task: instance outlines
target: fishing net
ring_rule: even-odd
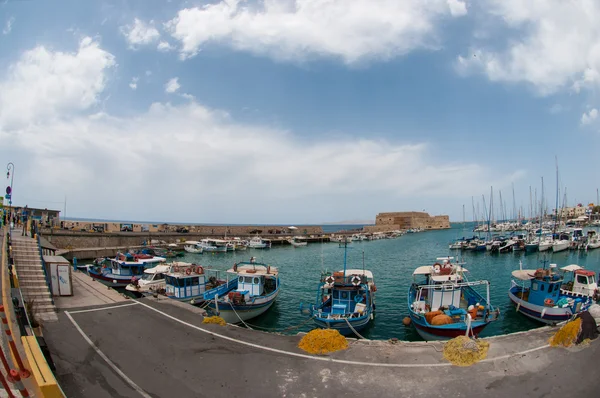
[[[445,359],[457,366],[469,366],[486,358],[489,347],[489,343],[482,340],[473,340],[465,336],[459,336],[449,341],[444,345],[443,354]]]
[[[581,330],[582,321],[580,317],[574,320],[569,322],[562,326],[559,330],[554,336],[550,338],[549,343],[552,347],[559,347],[557,346],[569,347],[576,343],[579,334]]]
[[[331,329],[315,329],[306,334],[301,340],[297,347],[311,354],[321,355],[341,350],[347,349],[348,343],[345,337],[340,334],[337,330]]]
[[[209,316],[211,317],[206,317],[203,319],[203,323],[206,324],[217,324],[221,326],[225,326],[226,324],[225,320],[222,318],[218,316]]]

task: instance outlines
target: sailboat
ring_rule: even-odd
[[[337,330],[344,335],[354,335],[358,337],[363,337],[358,333],[367,326],[374,317],[376,285],[371,271],[364,269],[347,269],[347,257],[348,243],[346,238],[344,245],[344,269],[333,273],[322,272],[317,290],[317,302],[305,309],[302,303],[300,307],[302,313],[308,313],[314,318],[314,322],[317,327]]]

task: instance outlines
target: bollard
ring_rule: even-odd
[[[22,381],[21,382],[21,377],[19,376],[19,372],[18,372],[14,369],[10,371],[10,375],[13,380],[13,383],[15,386],[19,391],[22,397],[28,397],[30,396]]]
[[[8,338],[10,348],[14,357],[15,357],[20,373],[20,377],[24,378],[28,378],[31,374],[24,366],[19,352],[18,351],[16,346],[10,329],[8,323],[6,316],[5,310],[3,305],[0,305],[0,314],[2,326]]]
[[[77,271],[77,258],[75,257],[74,256],[72,261],[73,263],[73,270],[76,271]]]
[[[14,398],[14,394],[13,394],[11,389],[6,380],[3,373],[1,371],[0,373],[0,381],[5,390],[6,391],[9,398]],[[8,374],[10,378],[10,373],[8,373]]]

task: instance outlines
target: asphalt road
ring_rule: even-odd
[[[305,358],[296,345],[300,337],[274,335],[237,328],[201,324],[201,316],[183,307],[147,299],[140,301],[160,312],[139,304],[88,312],[71,312],[70,316],[102,354],[98,353],[83,337],[65,313],[59,313],[59,322],[46,325],[44,333],[57,368],[57,378],[69,398],[130,397],[390,397],[538,397],[597,396],[599,340],[584,348],[564,349],[542,348],[525,354],[506,357],[506,353],[535,348],[544,345],[548,332],[533,332],[492,340],[489,357],[502,357],[465,368],[449,366],[437,350],[439,345],[408,345],[387,343],[355,343],[348,350],[331,356],[337,361],[354,360],[362,363],[354,364]],[[227,340],[202,331],[212,331],[238,341]],[[263,346],[301,355],[295,356],[276,351],[264,350]],[[101,355],[105,356],[116,368],[112,368]],[[400,364],[404,367],[391,367],[386,364]],[[167,314],[185,323],[177,322]]]

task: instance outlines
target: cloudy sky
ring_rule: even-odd
[[[282,0],[165,1],[153,0],[78,1],[2,0],[0,8],[0,162],[15,162],[14,198],[15,204],[62,209],[67,196],[67,215],[91,218],[239,223],[305,223],[372,218],[381,211],[423,210],[461,220],[463,203],[470,218],[472,195],[478,203],[493,185],[512,209],[512,184],[515,188],[517,205],[529,210],[529,186],[540,193],[540,177],[545,177],[546,193],[554,204],[556,155],[569,203],[594,201],[600,184],[598,158],[600,143],[600,2],[593,0]]]

